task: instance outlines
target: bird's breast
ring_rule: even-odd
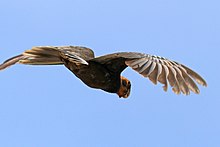
[[[109,71],[106,67],[101,64],[94,62],[89,62],[89,65],[83,65],[76,68],[76,67],[72,66],[67,67],[80,79],[88,86],[92,88],[102,89],[103,90],[109,92],[116,93],[118,90],[120,86],[120,75],[117,75]]]

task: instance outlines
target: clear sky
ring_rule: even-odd
[[[220,2],[216,0],[139,0],[132,1],[123,0],[1,0],[0,4],[0,62],[8,58],[34,46],[51,45],[79,45],[92,48],[97,56],[119,51],[134,51],[163,56],[185,64],[201,74],[208,81],[208,88],[200,87],[201,95],[190,94],[190,96],[176,95],[170,90],[166,93],[161,89],[162,85],[153,85],[149,80],[144,78],[129,68],[121,73],[132,81],[132,93],[128,99],[119,99],[116,95],[89,88],[62,66],[35,66],[17,65],[0,72],[1,91],[0,96],[0,147],[7,147],[126,147],[220,147],[220,96],[218,90],[220,90],[219,82],[220,26]]]

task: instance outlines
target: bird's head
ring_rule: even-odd
[[[120,87],[117,93],[120,98],[122,98],[120,97],[126,98],[130,95],[131,85],[130,81],[126,78],[122,76],[120,78]]]

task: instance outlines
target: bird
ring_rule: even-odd
[[[175,94],[180,94],[189,95],[191,91],[197,94],[201,93],[197,85],[207,86],[206,81],[197,73],[188,67],[175,61],[162,57],[143,53],[135,52],[118,52],[101,56],[95,57],[93,50],[87,47],[79,46],[36,46],[29,49],[20,54],[9,59],[0,64],[0,70],[2,70],[13,65],[17,63],[31,65],[63,65],[67,68],[77,77],[85,84],[89,87],[102,90],[109,93],[113,93],[117,94],[119,98],[128,98],[130,94],[131,90],[131,82],[125,77],[121,76],[121,72],[128,67],[132,68],[135,71],[144,77],[147,78],[156,85],[158,82],[163,84],[163,90],[167,92],[169,84]]]

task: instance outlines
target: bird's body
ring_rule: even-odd
[[[106,67],[101,65],[101,64],[91,61],[88,61],[88,65],[80,65],[78,66],[68,61],[64,61],[64,65],[71,71],[88,86],[92,88],[94,88],[101,89],[108,92],[115,93],[117,92],[120,86],[120,75],[118,74],[113,73],[106,68]]]
[[[148,77],[155,85],[158,82],[164,84],[164,90],[167,91],[168,85],[169,83],[173,90],[177,94],[181,93],[188,95],[192,91],[195,93],[199,93],[199,89],[195,83],[194,80],[199,84],[205,86],[207,85],[204,79],[194,71],[187,67],[174,61],[169,60],[158,56],[151,56],[151,55],[133,52],[122,52],[96,57],[94,56],[94,52],[90,49],[85,47],[73,46],[63,46],[59,47],[47,46],[42,46],[38,47],[34,47],[17,56],[10,58],[0,65],[0,71],[16,63],[36,65],[52,65],[63,64],[73,73],[84,83],[88,86],[92,88],[102,89],[107,92],[113,93],[117,93],[119,97],[127,98],[130,93],[131,85],[129,80],[121,76],[121,72],[127,67],[130,67],[145,77]]]

